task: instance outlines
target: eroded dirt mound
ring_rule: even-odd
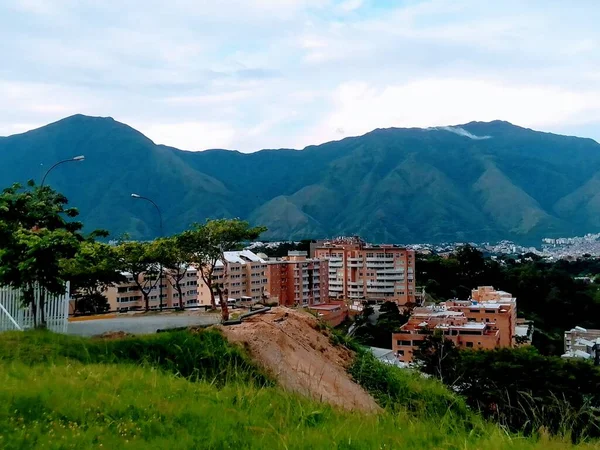
[[[97,335],[93,337],[94,339],[111,340],[115,340],[122,339],[128,337],[133,336],[133,334],[122,331],[108,331],[98,335]]]
[[[242,324],[220,328],[229,340],[243,344],[248,348],[255,359],[269,370],[285,388],[349,410],[357,409],[370,412],[380,410],[372,397],[349,377],[346,370],[352,359],[352,352],[345,348],[332,345],[328,336],[318,330],[317,320],[309,314],[282,307],[278,307],[265,314],[260,314],[247,319]]]

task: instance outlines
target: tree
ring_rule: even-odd
[[[391,348],[392,344],[392,333],[397,332],[401,326],[407,322],[409,317],[409,313],[401,314],[398,305],[394,302],[387,301],[379,307],[379,315],[375,324],[372,323],[367,319],[375,312],[371,306],[366,306],[363,312],[363,318],[357,321],[357,325],[353,332],[354,337],[361,343],[365,345],[384,348]]]
[[[134,282],[144,297],[145,311],[149,311],[149,297],[151,292],[160,280],[158,265],[155,254],[152,250],[151,243],[130,241],[132,242],[121,242],[115,249],[118,264],[120,269],[131,274]],[[158,302],[162,302],[161,298]]]
[[[415,351],[413,357],[418,367],[425,373],[435,376],[447,384],[453,385],[457,381],[458,377],[456,369],[456,362],[459,356],[459,351],[451,340],[445,339],[443,334],[437,329],[433,334],[426,337],[421,344]]]
[[[228,266],[225,256],[226,251],[237,249],[242,242],[256,240],[260,234],[266,231],[266,227],[250,227],[248,222],[237,219],[217,219],[208,221],[204,224],[195,224],[193,229],[183,233],[183,238],[193,246],[194,261],[197,265],[202,279],[209,289],[211,298],[211,306],[216,307],[215,294],[219,296],[219,303],[221,307],[223,320],[229,320],[228,299],[228,289],[226,284],[228,275]],[[223,273],[220,280],[215,280],[214,271],[219,261],[223,264]]]
[[[184,310],[182,282],[185,277],[188,270],[192,264],[194,257],[194,241],[189,233],[187,234],[182,234],[167,238],[158,239],[153,243],[152,248],[155,258],[167,271],[167,280],[175,289],[178,293],[179,297],[179,309]]]
[[[15,184],[0,193],[0,241],[4,244],[0,250],[0,285],[8,285],[23,292],[23,304],[31,308],[35,327],[46,327],[45,306],[45,294],[62,295],[66,289],[66,279],[63,270],[63,260],[74,257],[84,237],[79,233],[83,225],[79,222],[68,220],[76,217],[78,213],[75,208],[66,208],[68,201],[63,195],[48,187],[39,187],[31,180],[25,189],[19,184]],[[35,290],[40,287],[39,305],[40,313],[39,318],[35,298]]]
[[[105,312],[110,308],[104,293],[108,287],[125,281],[125,277],[120,273],[115,247],[89,239],[82,243],[75,257],[64,261],[65,277],[71,281],[71,295],[75,302],[75,312],[82,313],[92,313]]]

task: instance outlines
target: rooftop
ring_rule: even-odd
[[[319,305],[315,305],[309,306],[309,309],[315,310],[326,311],[333,311],[337,309],[341,308],[342,305],[338,304],[321,304]]]
[[[460,311],[442,310],[437,310],[433,310],[427,311],[417,311],[413,313],[412,317],[420,318],[435,317],[440,317],[461,316],[465,315]]]
[[[436,327],[437,328],[446,328],[461,329],[480,330],[484,330],[487,326],[489,324],[484,323],[474,322],[470,322],[460,325],[441,324]]]
[[[224,252],[225,259],[230,263],[235,263],[244,264],[250,262],[254,262],[265,263],[265,260],[261,259],[258,255],[249,250],[244,250],[240,251],[230,251]],[[221,266],[223,265],[221,261],[218,261],[216,266]]]

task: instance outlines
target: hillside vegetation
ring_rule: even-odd
[[[285,240],[355,234],[376,242],[477,241],[511,238],[520,241],[536,241],[542,236],[573,235],[598,230],[600,206],[598,197],[600,145],[592,140],[538,132],[498,121],[432,129],[380,129],[362,136],[310,147],[303,150],[265,150],[250,154],[221,150],[186,152],[155,144],[137,131],[110,118],[96,118],[77,115],[30,132],[0,139],[0,186],[39,178],[54,162],[84,153],[86,162],[58,167],[48,178],[48,183],[66,195],[81,211],[81,219],[90,228],[108,229],[114,237],[128,232],[132,238],[151,238],[160,234],[156,213],[149,205],[131,200],[132,190],[155,200],[163,210],[166,235],[174,233],[208,217],[238,217],[269,227],[265,238]],[[467,134],[485,138],[472,140]]]
[[[275,385],[272,379],[251,361],[243,349],[229,345],[217,331],[210,330],[197,333],[179,332],[114,340],[96,340],[56,335],[46,332],[4,333],[0,337],[0,447],[7,449],[54,448],[167,448],[172,449],[195,448],[260,448],[315,449],[433,448],[548,449],[569,447],[567,441],[549,438],[542,433],[539,438],[524,438],[508,434],[500,428],[485,422],[467,410],[461,400],[435,382],[359,357],[353,370],[357,380],[371,391],[385,408],[381,414],[365,414],[339,410],[285,391]]]

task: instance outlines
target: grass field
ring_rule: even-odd
[[[0,334],[0,449],[54,448],[211,449],[305,449],[480,449],[554,449],[570,447],[569,441],[541,436],[534,439],[509,435],[497,426],[486,423],[466,409],[459,399],[432,380],[422,380],[411,374],[386,371],[367,359],[357,360],[355,374],[385,407],[385,411],[376,415],[344,412],[282,390],[246,356],[244,350],[229,345],[216,330],[193,334],[182,332],[112,341],[97,341],[38,332]]]

